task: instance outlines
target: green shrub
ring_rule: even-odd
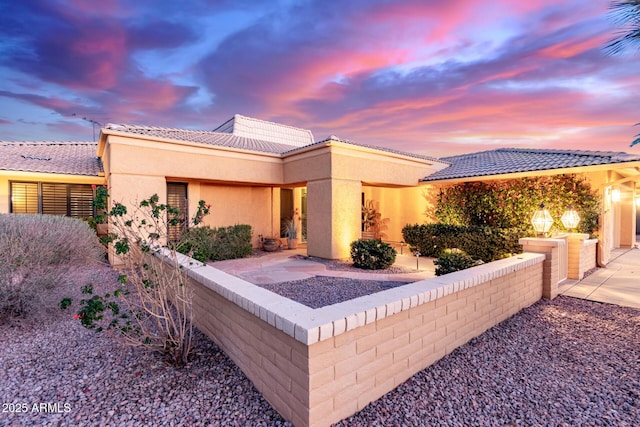
[[[521,237],[536,235],[530,222],[531,217],[541,202],[550,210],[555,222],[550,232],[565,231],[560,220],[562,213],[571,206],[575,207],[581,218],[577,232],[593,235],[598,229],[598,220],[600,209],[599,195],[594,192],[586,179],[575,175],[558,175],[556,176],[523,178],[511,180],[487,182],[471,182],[458,184],[442,189],[435,212],[435,217],[440,223],[464,226],[498,229],[520,229]]]
[[[67,282],[68,273],[74,268],[94,262],[104,261],[104,248],[100,245],[97,237],[85,221],[78,219],[52,215],[0,214],[0,319],[27,315],[42,303],[50,290]]]
[[[360,239],[351,243],[351,250],[350,252],[351,258],[355,267],[374,270],[375,269],[385,269],[390,267],[395,262],[396,256],[396,250],[390,245],[378,240],[362,240]]]
[[[475,266],[483,264],[483,260],[475,260],[463,251],[458,249],[446,249],[438,259],[434,260],[434,264],[436,268],[435,272],[436,276],[440,276],[457,271],[466,269]]]
[[[522,249],[517,240],[522,236],[520,229],[497,229],[489,227],[472,227],[444,224],[417,224],[413,225],[407,225],[402,229],[404,241],[409,244],[412,250],[417,250],[424,256],[439,258],[447,248],[459,248],[474,258],[489,262],[509,256],[515,253],[520,253]]]
[[[188,229],[183,235],[177,247],[177,251],[190,256],[202,262],[209,260],[216,261],[230,259],[241,258],[252,254],[253,250],[251,241],[252,233],[251,225],[236,225],[227,227],[213,228],[207,226]]]
[[[215,239],[215,231],[208,226],[201,226],[203,227],[188,228],[183,234],[176,248],[177,251],[181,253],[189,256],[199,261],[204,263],[211,258],[213,254],[213,250],[211,242]]]

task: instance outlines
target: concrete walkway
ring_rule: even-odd
[[[600,268],[580,281],[570,280],[564,282],[559,289],[560,294],[578,298],[636,308],[640,308],[640,249],[634,248],[632,249],[617,249],[612,252],[612,259],[605,268]]]
[[[255,284],[266,284],[305,279],[317,276],[345,277],[366,280],[415,282],[423,279],[435,277],[435,268],[432,258],[421,257],[418,261],[418,269],[416,269],[416,257],[406,254],[402,255],[398,254],[394,266],[403,268],[406,272],[400,273],[374,273],[363,270],[354,272],[353,270],[345,271],[327,269],[326,264],[312,259],[305,259],[306,253],[306,247],[294,250],[283,250],[256,257],[213,262],[208,263],[213,267]]]

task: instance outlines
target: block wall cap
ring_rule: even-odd
[[[197,262],[183,255],[178,255],[178,261],[184,268],[188,277],[305,345],[311,345],[392,315],[446,296],[453,293],[464,290],[543,262],[545,258],[544,254],[524,253],[512,257],[445,275],[412,283],[317,309],[313,309],[210,266]],[[165,262],[171,262],[170,254],[166,251],[162,253]]]

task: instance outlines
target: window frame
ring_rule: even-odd
[[[39,181],[25,181],[11,180],[9,183],[9,213],[22,214],[48,214],[80,218],[95,217],[96,213],[93,203],[95,199],[95,191],[92,184]],[[27,187],[36,186],[36,211],[33,210],[33,200],[26,199],[26,209],[16,212],[16,204],[14,200],[15,194],[15,188],[20,185]],[[28,196],[29,190],[24,192]],[[57,190],[60,194],[55,194]]]

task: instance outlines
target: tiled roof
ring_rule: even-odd
[[[97,176],[103,171],[101,160],[96,156],[97,143],[91,142],[8,142],[0,141],[0,170],[80,175]]]
[[[461,178],[466,178],[534,171],[559,169],[586,166],[603,165],[635,161],[640,161],[640,156],[621,152],[574,150],[519,149],[513,148],[503,148],[494,150],[441,158],[440,160],[450,162],[451,166],[426,177],[422,181],[434,181]]]
[[[233,118],[224,123],[213,130],[215,132],[231,133],[237,136],[283,144],[299,147],[308,145],[314,142],[312,132],[308,130],[240,115],[236,114]]]
[[[376,146],[357,143],[348,140],[344,140],[334,135],[333,135],[325,139],[304,147],[300,147],[292,149],[283,154],[294,153],[308,147],[323,145],[330,141],[336,141],[354,146],[367,148],[400,155],[407,157],[417,158],[418,159],[431,161],[443,164],[450,164],[446,160],[438,159],[434,157],[426,156],[420,154],[391,149],[386,147]]]
[[[179,141],[184,141],[209,145],[253,151],[277,154],[281,154],[292,149],[291,145],[252,138],[241,137],[230,133],[196,130],[131,125],[113,124],[108,124],[106,128],[114,131],[148,136]]]

